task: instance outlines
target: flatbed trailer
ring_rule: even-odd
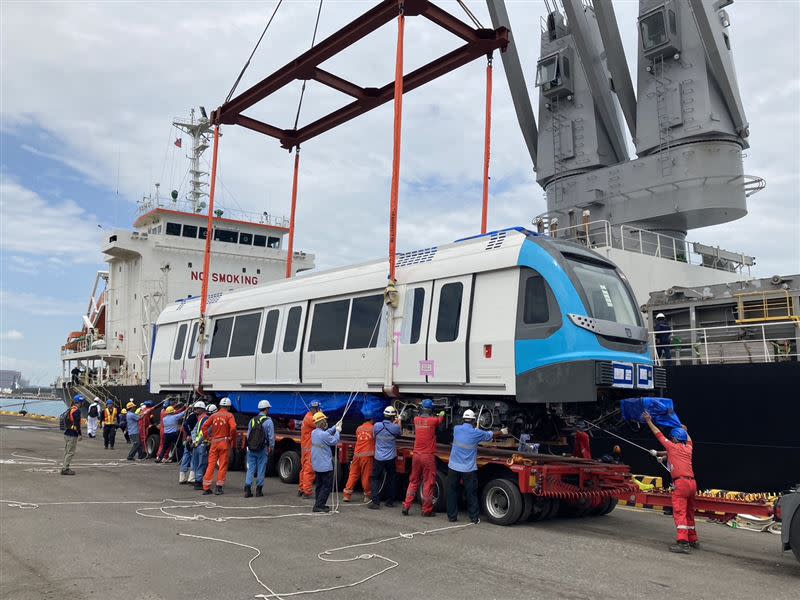
[[[775,507],[773,502],[763,501],[749,501],[714,497],[697,494],[695,498],[695,515],[709,518],[724,523],[729,521],[739,515],[749,515],[760,517],[775,518]],[[666,490],[655,490],[653,491],[637,491],[627,496],[622,496],[618,499],[630,505],[656,509],[672,508],[672,500],[670,492]]]

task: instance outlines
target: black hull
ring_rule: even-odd
[[[668,389],[664,396],[674,399],[676,413],[689,430],[694,442],[694,470],[699,487],[754,492],[782,491],[800,481],[800,362],[782,363],[679,366],[667,367]],[[596,434],[592,451],[598,457],[616,443],[623,449],[623,460],[636,473],[655,475],[668,475],[652,457],[640,450],[604,434]],[[658,444],[648,430],[633,432],[626,424],[615,432],[647,448],[656,448]]]

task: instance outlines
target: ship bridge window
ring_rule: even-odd
[[[269,237],[267,243],[268,247],[276,249],[280,247],[280,238],[276,237]]]
[[[279,309],[273,309],[268,312],[267,315],[264,334],[262,342],[261,351],[264,354],[268,354],[273,352],[275,345],[279,315]]]
[[[437,319],[436,336],[436,342],[450,342],[454,341],[458,338],[460,321],[463,292],[463,284],[459,282],[445,284],[442,288],[440,294]]]
[[[177,223],[168,222],[166,225],[166,235],[179,236],[181,235],[181,224]]]
[[[183,237],[192,238],[196,238],[198,231],[198,227],[193,225],[183,225],[182,235]]]
[[[228,355],[229,357],[248,356],[254,355],[257,343],[257,339],[260,323],[261,313],[250,313],[252,314],[238,315],[235,320],[232,338]]]
[[[213,332],[211,340],[211,347],[208,354],[208,358],[226,357],[228,353],[234,318],[229,316],[228,318],[219,318],[215,320]]]
[[[558,55],[541,60],[539,63],[537,69],[536,86],[540,87],[546,84],[557,81],[558,75]]]
[[[346,345],[347,349],[370,348],[376,348],[383,305],[383,294],[353,298]]]
[[[236,231],[221,229],[214,229],[214,240],[231,243],[237,243],[238,239],[238,232]]]
[[[348,313],[350,305],[350,299],[319,303],[314,306],[314,314],[308,344],[308,350],[312,352],[319,351],[340,350],[344,348],[345,334],[347,327]]]
[[[178,331],[178,334],[173,356],[173,360],[180,360],[183,355],[184,348],[188,326],[185,324],[181,324]]]
[[[267,242],[266,236],[255,234],[253,237],[253,245],[259,247],[265,247]]]
[[[207,228],[205,227],[200,227],[199,229],[198,238],[201,239],[205,240],[207,237]]]
[[[569,257],[568,260],[586,298],[591,316],[598,319],[639,326],[636,306],[627,288],[614,268],[592,263]]]
[[[246,233],[242,232],[239,236],[239,243],[241,244],[248,245],[252,245],[252,241],[253,235],[249,233]]]
[[[663,10],[659,10],[641,19],[640,24],[643,48],[646,51],[650,50],[667,42],[667,33]]]

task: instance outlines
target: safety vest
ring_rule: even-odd
[[[117,425],[117,409],[115,408],[110,409],[110,411],[107,407],[104,411],[104,425]]]
[[[68,424],[67,429],[74,431],[79,431],[80,418],[79,409],[77,406],[72,406],[69,413],[68,418]]]

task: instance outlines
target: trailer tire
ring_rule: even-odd
[[[581,500],[566,502],[562,502],[558,511],[558,516],[569,518],[578,518],[586,516],[591,510],[591,499],[583,499]]]
[[[798,509],[793,516],[789,534],[789,544],[797,560],[800,561],[800,509]]]
[[[618,498],[610,498],[608,503],[602,511],[597,516],[603,516],[608,514],[612,512],[616,507],[618,503]]]
[[[436,473],[433,504],[433,508],[434,512],[446,512],[446,474],[437,469]],[[416,497],[416,501],[422,506],[422,491],[424,486],[420,484]]]
[[[279,477],[283,483],[293,484],[298,482],[301,468],[301,461],[300,454],[294,450],[286,450],[279,456],[277,463],[277,470]]]
[[[498,478],[490,481],[484,486],[481,495],[481,506],[489,521],[495,524],[504,526],[511,525],[517,522],[523,510],[523,500],[522,495],[517,485],[508,479]]]
[[[543,516],[542,520],[551,519],[558,515],[560,506],[560,500],[553,498],[548,499],[549,507],[547,514]]]
[[[529,494],[523,494],[522,498],[523,500],[523,506],[521,514],[517,522],[524,522],[528,521],[533,509],[534,505],[534,498]]]
[[[552,502],[550,499],[539,496],[531,496],[531,511],[527,519],[530,522],[535,522],[547,519],[552,506]]]
[[[151,433],[153,434],[148,435],[145,441],[145,445],[146,455],[147,458],[155,458],[157,455],[160,443],[160,435],[156,433]]]

